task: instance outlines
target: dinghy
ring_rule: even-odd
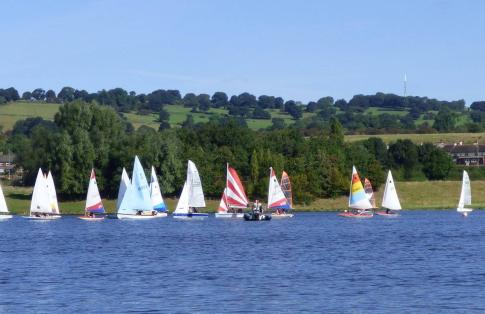
[[[137,156],[135,156],[132,179],[132,183],[128,185],[122,182],[119,186],[126,186],[126,190],[124,193],[117,212],[117,219],[148,219],[159,218],[157,211],[153,210],[148,183],[142,166]],[[122,174],[122,181],[124,180]]]
[[[87,193],[85,211],[85,215],[78,218],[88,221],[101,221],[105,217],[101,216],[96,217],[96,214],[104,214],[105,212],[97,185],[94,168],[92,169]]]
[[[268,193],[268,210],[276,210],[272,215],[273,218],[290,218],[294,216],[287,211],[291,209],[290,204],[279,183],[272,167],[270,167],[270,173]]]
[[[48,187],[47,178],[43,174],[41,169],[39,169],[35,184],[33,191],[30,209],[30,215],[23,217],[30,219],[47,220],[51,220],[60,218],[61,216],[54,212],[54,207],[51,202],[52,201],[52,197]],[[55,193],[55,187],[51,186],[53,187]]]
[[[204,218],[208,217],[208,213],[200,213],[197,208],[202,208],[206,207],[202,186],[199,174],[197,169],[194,163],[189,160],[188,163],[186,180],[183,188],[176,208],[173,214],[174,218],[181,219],[200,218]]]
[[[151,201],[153,206],[153,210],[155,210],[156,211],[158,216],[161,217],[167,217],[167,209],[162,196],[160,188],[155,170],[153,166],[152,165],[151,171],[150,192]]]
[[[472,205],[471,204],[471,186],[469,177],[467,171],[463,171],[463,174],[461,192],[459,202],[457,208],[457,212],[461,213],[464,217],[467,217],[469,213],[471,213],[474,209],[465,207],[466,206]]]
[[[12,218],[12,216],[9,212],[6,202],[1,185],[0,186],[0,220],[4,220]]]
[[[387,209],[384,211],[378,211],[377,214],[382,216],[389,217],[396,217],[399,215],[395,211],[401,210],[401,205],[397,193],[392,175],[391,171],[389,169],[383,196],[382,203],[382,207]]]
[[[248,201],[244,188],[240,179],[235,169],[231,167],[227,163],[226,170],[226,187],[223,194],[217,213],[215,215],[216,218],[243,218],[244,214],[242,210],[247,208],[249,202]]]
[[[366,194],[359,176],[355,167],[353,166],[351,183],[350,187],[349,202],[349,206],[350,210],[346,210],[338,215],[351,218],[369,218],[373,217],[373,212],[368,210],[372,209],[372,205],[369,200]]]

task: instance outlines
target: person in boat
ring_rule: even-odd
[[[386,208],[386,214],[390,214],[390,209]]]
[[[143,210],[142,212],[142,210],[138,210],[136,214],[137,215],[142,215]]]
[[[153,216],[157,215],[157,211],[153,210],[152,211],[152,216]]]
[[[95,214],[92,212],[90,212],[89,215],[90,218],[95,218]]]

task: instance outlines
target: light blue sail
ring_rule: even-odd
[[[132,183],[127,189],[122,200],[119,208],[118,213],[125,214],[136,214],[139,210],[146,211],[151,211],[153,208],[151,201],[149,186],[142,166],[137,156],[135,156],[132,178]]]

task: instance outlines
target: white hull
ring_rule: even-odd
[[[105,219],[105,217],[93,217],[81,216],[77,218],[87,221],[101,221]]]
[[[157,215],[157,217],[162,218],[166,217],[168,216],[167,212],[158,212]]]
[[[215,213],[215,217],[218,218],[242,218],[244,217],[244,213]]]
[[[0,215],[0,221],[3,220],[5,220],[13,218],[13,215],[8,214],[6,215]]]
[[[117,217],[119,219],[125,219],[140,220],[153,219],[157,218],[161,218],[166,217],[166,212],[165,215],[158,215],[160,214],[154,215],[142,215],[124,214],[119,214],[118,212]]]
[[[295,215],[294,214],[290,214],[286,213],[280,214],[273,213],[272,216],[272,218],[291,218]]]
[[[208,214],[206,213],[189,213],[185,214],[177,213],[179,214],[175,213],[173,214],[173,218],[178,219],[203,219],[208,217]]]
[[[34,216],[30,215],[32,216],[25,216],[23,217],[27,219],[40,220],[53,220],[60,219],[61,217],[60,215],[56,215],[38,216]]]

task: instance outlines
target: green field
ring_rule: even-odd
[[[6,131],[12,129],[16,121],[27,118],[32,117],[41,117],[47,120],[53,120],[55,114],[58,110],[61,104],[44,103],[24,102],[18,101],[20,102],[11,103],[4,105],[0,105],[0,125],[3,126],[3,130]]]
[[[426,181],[424,182],[396,182],[396,186],[401,202],[403,209],[445,209],[456,208],[459,196],[461,185],[461,181]],[[31,188],[27,188],[4,186],[3,188],[10,211],[16,214],[27,214],[30,206]],[[345,195],[334,199],[319,199],[312,203],[307,205],[296,204],[297,211],[329,211],[340,210],[346,208],[348,203],[348,199]],[[472,181],[473,204],[474,208],[485,208],[485,181]],[[76,201],[60,202],[61,213],[66,214],[82,214],[84,210],[85,201]],[[207,207],[205,211],[210,212],[214,212],[217,208],[219,203],[219,199],[207,200]],[[105,200],[102,200],[108,213],[115,213],[115,200]],[[177,200],[169,197],[166,202],[170,212],[175,208]],[[379,204],[382,197],[383,188],[375,193]]]
[[[432,134],[391,134],[369,135],[346,135],[345,138],[347,142],[353,142],[367,139],[371,137],[376,137],[380,138],[387,143],[394,142],[399,139],[408,139],[416,143],[421,143],[425,142],[438,143],[442,142],[447,143],[453,143],[463,141],[463,143],[468,144],[476,143],[477,139],[479,143],[485,143],[485,133],[434,133]]]

